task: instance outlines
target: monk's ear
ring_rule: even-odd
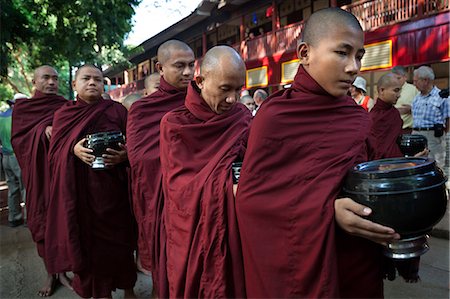
[[[73,80],[72,83],[73,90],[76,90],[76,80]]]
[[[306,65],[308,64],[309,60],[310,47],[307,43],[303,42],[301,42],[298,44],[297,51],[297,55],[299,59],[301,64]]]
[[[163,75],[162,64],[159,62],[158,61],[155,65],[155,66],[157,70],[160,74],[161,75]]]
[[[198,87],[201,89],[203,88],[204,78],[203,76],[199,75],[195,78],[195,81]]]

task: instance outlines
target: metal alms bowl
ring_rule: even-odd
[[[366,217],[372,221],[392,228],[401,235],[401,240],[388,245],[385,255],[396,258],[407,258],[419,256],[427,251],[428,247],[425,236],[442,218],[446,212],[447,198],[445,185],[446,179],[442,171],[436,165],[433,159],[427,158],[410,158],[406,157],[389,159],[377,160],[359,164],[352,169],[348,174],[345,181],[343,190],[344,194],[359,203],[372,208],[372,214]]]
[[[402,153],[407,157],[411,157],[420,152],[424,150],[428,145],[427,139],[425,136],[418,134],[404,134],[399,136],[397,140],[397,144],[398,144]]]
[[[94,169],[105,169],[106,167],[102,155],[107,153],[105,149],[109,148],[117,150],[121,150],[120,149],[119,143],[125,144],[125,137],[121,132],[117,131],[111,132],[101,132],[90,134],[86,136],[86,140],[84,146],[88,148],[93,150],[93,154],[95,157],[94,161],[91,167]]]

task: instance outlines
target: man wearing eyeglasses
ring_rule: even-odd
[[[428,147],[430,151],[429,156],[435,159],[438,166],[443,168],[445,161],[445,152],[444,135],[448,130],[448,122],[450,114],[450,107],[447,100],[439,96],[440,89],[434,85],[435,73],[429,66],[422,66],[414,71],[414,76],[413,83],[420,92],[414,99],[412,104],[413,126],[413,134],[420,134],[425,136],[428,141]]]

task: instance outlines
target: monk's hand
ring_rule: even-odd
[[[95,156],[91,154],[93,151],[94,150],[84,147],[84,143],[86,139],[87,138],[83,138],[74,146],[73,150],[75,155],[82,161],[87,164],[91,166],[95,158]]]
[[[363,218],[363,216],[367,216],[373,213],[371,209],[356,202],[349,198],[339,198],[335,200],[335,215],[336,221],[341,228],[349,234],[365,238],[377,243],[384,245],[386,245],[387,242],[400,239],[400,235],[395,232],[392,228],[384,226]]]
[[[236,199],[237,190],[238,188],[238,184],[233,184],[233,194]]]
[[[47,126],[45,129],[45,134],[48,140],[50,140],[52,133],[52,126]]]
[[[414,155],[414,157],[428,157],[429,152],[428,148],[425,148],[424,150]]]
[[[398,110],[401,115],[406,114],[411,114],[411,105],[408,105],[404,104],[396,109],[398,109]]]
[[[102,157],[104,158],[105,166],[110,167],[126,161],[128,160],[126,146],[120,143],[119,144],[120,150],[115,150],[110,148],[106,148],[107,154],[103,154]]]

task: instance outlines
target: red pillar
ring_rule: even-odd
[[[207,50],[207,41],[206,32],[203,32],[202,35],[202,56],[206,54]]]
[[[245,18],[243,15],[241,18],[240,28],[239,26],[240,30],[240,41],[241,43],[244,39],[245,41],[245,26],[244,21],[245,23]]]

